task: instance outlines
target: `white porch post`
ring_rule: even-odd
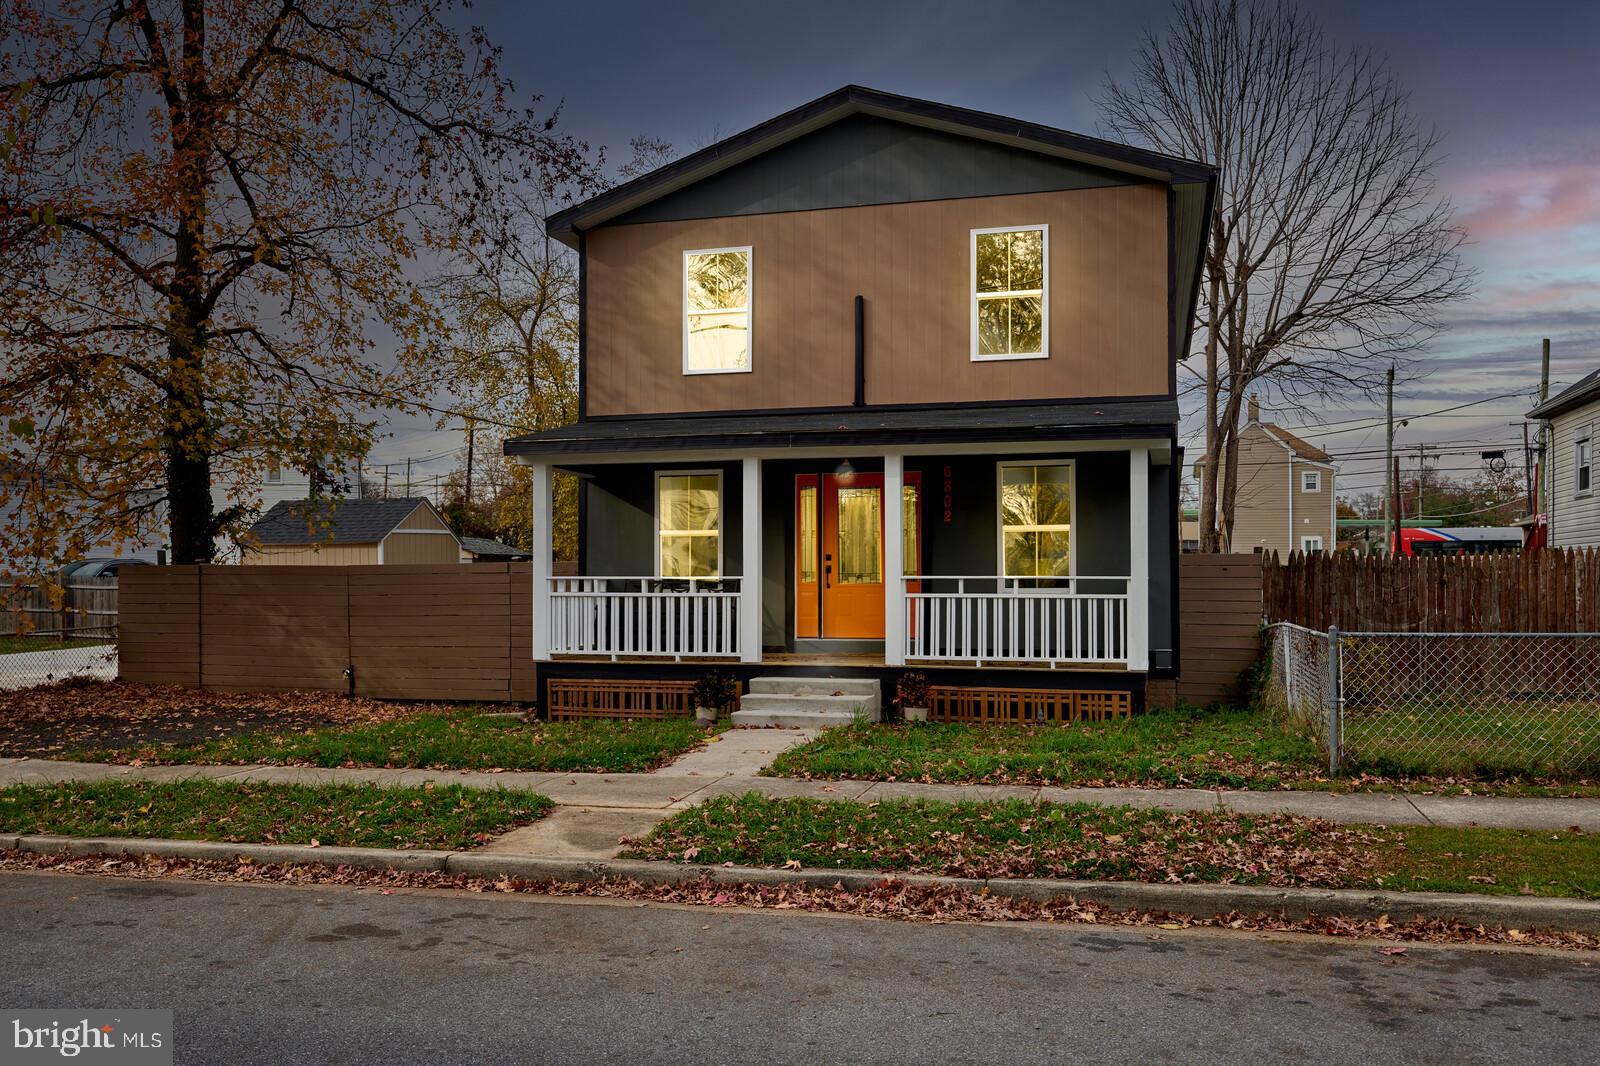
[[[762,656],[763,623],[761,590],[762,580],[762,471],[760,458],[744,457],[742,471],[742,567],[739,604],[739,637],[740,661],[750,663],[760,663]]]
[[[1149,594],[1149,454],[1146,448],[1138,447],[1130,450],[1130,579],[1128,587],[1127,636],[1127,667],[1131,672],[1148,670],[1149,654],[1149,629],[1148,616]]]
[[[898,453],[886,453],[883,458],[884,472],[883,520],[884,524],[885,648],[885,665],[902,666],[905,662],[906,607],[904,573],[903,456]]]
[[[542,462],[530,463],[532,508],[531,549],[532,599],[532,658],[536,661],[548,661],[550,644],[552,555],[553,551],[552,494],[549,464]]]

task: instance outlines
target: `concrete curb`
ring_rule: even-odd
[[[1448,919],[1468,924],[1522,929],[1549,928],[1600,935],[1600,902],[1537,897],[1195,884],[1160,884],[1040,879],[976,879],[835,869],[782,870],[619,859],[574,859],[467,852],[246,844],[180,840],[3,836],[0,848],[39,854],[142,856],[228,861],[242,857],[261,863],[304,863],[577,883],[628,879],[650,885],[678,886],[706,879],[718,884],[792,885],[865,891],[890,878],[911,886],[952,888],[1038,902],[1069,896],[1120,910],[1149,910],[1210,918],[1232,913],[1279,913],[1294,919],[1315,915],[1370,919],[1386,916],[1397,923],[1416,918]]]

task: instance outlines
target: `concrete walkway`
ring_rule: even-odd
[[[930,784],[849,780],[813,781],[756,776],[778,751],[810,738],[796,730],[734,730],[665,768],[645,774],[606,774],[527,772],[484,773],[442,770],[338,769],[262,766],[169,766],[139,767],[29,759],[0,760],[0,785],[103,780],[171,780],[196,777],[235,781],[417,785],[430,781],[471,787],[532,789],[550,796],[558,805],[590,811],[653,812],[656,819],[714,796],[754,791],[772,797],[803,797],[870,802],[883,799],[990,800],[1010,798],[1061,803],[1122,804],[1185,810],[1232,810],[1251,813],[1288,813],[1347,823],[1455,826],[1600,831],[1600,799],[1469,797],[1380,793],[1341,794],[1307,791],[1232,791],[1193,789],[1075,788]],[[639,824],[618,818],[606,828]],[[566,815],[571,825],[580,815]]]

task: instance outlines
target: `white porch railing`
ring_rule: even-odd
[[[740,656],[740,580],[737,576],[714,579],[585,576],[548,578],[550,589],[549,654],[620,657],[719,658]]]
[[[1070,665],[1122,664],[1128,662],[1129,577],[1088,576],[1032,579],[919,575],[906,577],[905,657],[907,661],[945,661],[977,664],[1019,662]]]

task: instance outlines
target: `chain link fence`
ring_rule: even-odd
[[[1330,770],[1358,769],[1391,775],[1447,775],[1600,774],[1600,634],[1472,633],[1340,633],[1280,624],[1270,627],[1271,668],[1265,698],[1270,709],[1309,728],[1328,751]]]
[[[0,634],[0,690],[12,690],[56,683],[77,678],[111,680],[118,675],[116,626],[76,627],[68,633],[35,630],[20,634]]]

